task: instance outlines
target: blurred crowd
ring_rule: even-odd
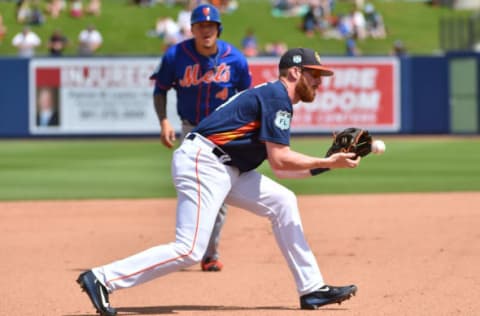
[[[384,39],[387,35],[387,29],[382,15],[372,3],[361,0],[353,0],[351,10],[346,14],[337,14],[335,10],[335,0],[271,0],[272,6],[272,15],[276,17],[301,17],[300,30],[308,37],[318,37],[345,40],[345,55],[350,56],[358,56],[362,54],[357,43],[367,38]],[[51,56],[62,56],[66,48],[75,45],[78,56],[92,56],[101,48],[103,41],[102,33],[91,23],[86,24],[74,41],[70,40],[63,34],[61,29],[55,29],[48,38],[42,39],[32,30],[32,26],[41,26],[50,19],[56,19],[61,15],[67,15],[73,19],[80,19],[85,16],[100,17],[102,12],[102,0],[16,0],[15,16],[17,23],[24,25],[23,30],[13,36],[11,44],[17,48],[19,56],[28,57],[34,56],[37,49],[43,42]],[[239,5],[238,0],[124,0],[134,5],[149,7],[159,4],[170,6],[182,6],[177,16],[159,15],[150,30],[146,30],[146,36],[162,40],[160,51],[165,51],[168,47],[191,37],[190,26],[190,17],[192,9],[202,3],[210,3],[216,6],[222,14],[229,14],[235,12]],[[260,45],[253,28],[247,26],[239,47],[247,57],[266,56],[281,56],[288,48],[286,42],[275,40]],[[406,49],[401,40],[396,40],[392,46],[391,54],[402,56],[406,54]],[[4,24],[3,18],[0,11],[0,46],[8,32],[8,26]]]
[[[335,0],[272,0],[272,15],[276,17],[290,17],[294,16],[302,18],[301,29],[307,37],[319,36],[323,38],[342,40],[345,42],[345,54],[348,56],[358,56],[362,54],[358,46],[358,41],[362,41],[367,38],[380,39],[386,38],[387,34],[387,30],[383,16],[375,7],[373,3],[362,0],[353,0],[350,12],[343,14],[337,14],[335,8]],[[398,55],[396,52],[400,50],[396,48],[401,41],[397,41],[392,47],[392,54]],[[407,50],[403,46],[401,50],[404,55]]]
[[[16,21],[23,24],[38,25],[44,24],[47,18],[55,19],[59,17],[62,12],[66,12],[73,18],[80,18],[86,15],[92,15],[99,16],[101,13],[101,0],[42,0],[16,0]]]
[[[35,55],[37,49],[42,45],[42,41],[47,41],[46,45],[51,56],[62,56],[66,48],[75,44],[79,56],[90,56],[100,49],[103,42],[103,37],[99,30],[91,23],[79,32],[77,39],[73,43],[58,29],[54,30],[48,39],[41,39],[35,32],[32,27],[40,26],[46,23],[50,19],[56,19],[62,15],[67,15],[73,19],[80,19],[85,16],[101,16],[102,0],[16,0],[15,17],[17,23],[24,25],[22,31],[14,35],[11,44],[17,48],[19,57],[31,57]],[[207,2],[213,4],[223,13],[232,13],[238,8],[237,0],[213,0],[209,1],[191,0],[125,0],[133,5],[149,7],[159,4],[170,6],[176,6],[180,5],[184,8],[178,13],[177,19],[167,16],[160,16],[151,30],[146,31],[148,36],[159,38],[163,41],[163,50],[172,45],[191,37],[190,28],[190,18],[191,10],[199,4]],[[3,17],[0,11],[0,46],[8,31],[3,21]]]
[[[316,36],[327,39],[332,39],[343,40],[345,44],[345,55],[350,56],[359,56],[363,54],[359,48],[358,41],[362,41],[367,38],[378,39],[385,39],[387,36],[387,29],[382,14],[375,7],[373,3],[362,0],[353,0],[351,4],[351,10],[346,14],[337,14],[335,8],[335,0],[272,0],[272,9],[271,14],[275,17],[289,18],[290,17],[300,17],[302,21],[300,27],[301,31],[308,37],[312,38]],[[264,55],[277,56],[287,50],[287,44],[278,41],[266,44],[263,50],[259,48],[253,29],[248,28],[245,34],[241,44],[244,54],[248,57],[260,56]],[[407,54],[406,48],[401,40],[396,40],[393,44],[389,55],[404,56]]]
[[[163,39],[163,50],[186,39],[191,38],[190,25],[190,17],[192,9],[201,3],[209,3],[214,5],[219,9],[222,14],[228,13],[233,13],[238,7],[238,1],[226,0],[217,1],[213,0],[209,1],[193,0],[195,1],[174,1],[176,5],[182,4],[182,8],[176,17],[166,16],[159,16],[151,30],[147,30],[147,36]],[[265,43],[261,48],[259,44],[252,28],[247,28],[245,35],[241,40],[240,47],[246,57],[267,56],[280,56],[288,50],[287,44],[281,41],[273,41]],[[139,1],[136,4],[143,5],[152,5],[149,0]],[[169,0],[164,0],[164,2]]]
[[[241,42],[241,49],[246,57],[269,56],[280,56],[284,54],[288,49],[287,44],[281,41],[277,41],[267,42],[262,49],[259,44],[252,28],[247,28],[246,32]]]
[[[65,50],[71,43],[68,38],[64,35],[61,29],[55,29],[48,38],[42,40],[32,28],[41,26],[46,23],[50,19],[56,19],[62,14],[67,14],[74,19],[80,19],[84,16],[101,16],[101,0],[16,0],[15,13],[15,18],[17,23],[23,25],[22,30],[13,36],[11,43],[17,49],[19,57],[31,57],[35,55],[37,50],[44,40],[50,56],[62,56]],[[76,43],[79,56],[91,56],[100,48],[103,42],[102,35],[93,24],[87,24],[84,29],[79,32]],[[2,16],[0,12],[0,45],[9,29],[4,25]]]
[[[147,31],[147,36],[163,39],[163,50],[182,41],[192,37],[190,29],[190,18],[193,8],[203,3],[210,3],[217,7],[222,14],[226,14],[233,13],[238,7],[238,2],[234,0],[212,0],[208,1],[196,0],[177,1],[171,0],[134,0],[136,4],[149,6],[154,4],[159,1],[164,4],[169,5],[181,5],[182,9],[178,13],[177,17],[167,16],[159,16],[151,29]]]
[[[333,2],[327,2],[324,0],[309,0],[308,10],[303,17],[303,21],[302,28],[307,36],[314,36],[316,32],[325,38],[347,39],[345,38],[353,37],[362,40],[368,37],[378,39],[382,39],[386,37],[386,29],[382,14],[376,10],[372,3],[367,3],[361,6],[357,3],[353,4],[349,14],[335,14],[334,9]]]
[[[212,0],[208,1],[196,0],[129,0],[134,4],[141,6],[150,7],[154,6],[158,4],[162,4],[168,6],[173,6],[177,5],[194,7],[200,4],[204,3],[208,3],[212,4],[219,9],[220,13],[229,13],[235,11],[238,6],[238,2],[235,0]]]

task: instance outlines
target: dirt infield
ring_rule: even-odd
[[[445,193],[441,194],[406,194],[327,196],[303,196],[299,198],[305,232],[327,282],[334,285],[354,283],[360,288],[357,296],[341,305],[332,305],[317,311],[298,311],[298,300],[293,280],[275,243],[268,221],[239,209],[231,208],[222,236],[221,256],[226,268],[220,273],[203,273],[197,266],[133,288],[115,292],[111,297],[112,304],[119,309],[119,315],[314,315],[480,315],[480,201],[480,193]],[[82,270],[118,259],[155,245],[174,240],[175,200],[143,200],[28,202],[0,202],[1,258],[0,315],[18,316],[61,315],[77,316],[96,315],[86,295],[81,292],[74,280]]]

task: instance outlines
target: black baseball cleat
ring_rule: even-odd
[[[328,304],[332,304],[336,303],[341,304],[342,301],[348,300],[351,296],[355,295],[357,291],[357,287],[354,285],[339,287],[325,285],[318,290],[300,297],[300,301],[301,309],[307,309],[312,310]]]
[[[77,282],[81,287],[88,295],[91,301],[99,314],[103,316],[113,316],[117,314],[116,310],[110,306],[109,300],[108,293],[107,289],[102,285],[96,277],[91,270],[89,270],[79,275]]]

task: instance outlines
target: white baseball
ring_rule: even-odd
[[[381,140],[376,140],[372,142],[371,148],[373,153],[378,154],[382,154],[385,152],[386,148],[386,147],[385,143]]]

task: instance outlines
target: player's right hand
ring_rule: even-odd
[[[161,122],[161,132],[160,136],[162,144],[168,148],[173,148],[175,140],[176,140],[175,133],[175,132],[171,125],[167,119],[163,119]]]
[[[329,159],[330,167],[328,168],[354,168],[358,166],[362,157],[359,156],[355,158],[356,154],[354,153],[345,153],[339,152],[341,153],[336,153],[327,158],[328,161]]]

